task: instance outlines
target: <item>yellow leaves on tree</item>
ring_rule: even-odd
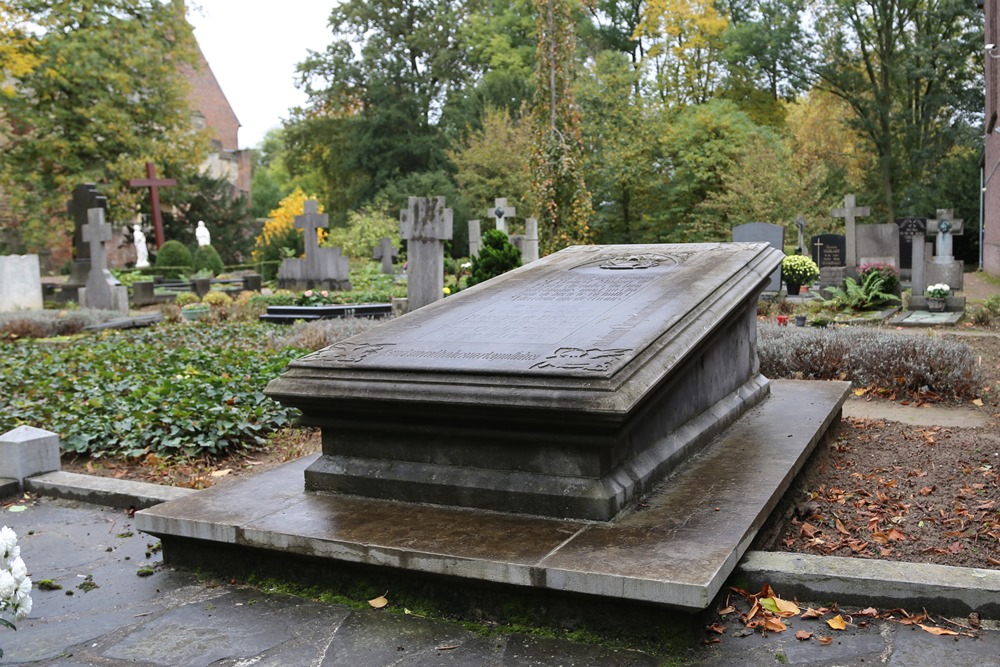
[[[277,266],[284,257],[300,257],[304,251],[304,240],[303,231],[295,228],[294,218],[304,214],[304,202],[311,197],[298,188],[282,200],[277,208],[271,211],[260,235],[256,239],[252,255],[253,261],[263,263],[262,272],[267,279],[273,278],[277,271]],[[322,245],[327,235],[325,229],[318,229],[318,241]],[[321,205],[318,212],[323,213]]]
[[[650,42],[647,52],[654,62],[658,87],[661,96],[675,104],[702,103],[710,99],[723,74],[718,55],[722,48],[722,34],[728,25],[728,18],[717,11],[714,3],[708,0],[650,0],[632,39],[644,39]]]
[[[35,40],[23,30],[23,24],[27,18],[23,11],[7,0],[0,0],[0,65],[0,93],[12,97],[16,92],[9,80],[27,75],[40,64],[40,60],[34,53]]]

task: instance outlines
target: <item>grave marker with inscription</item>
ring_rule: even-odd
[[[300,359],[267,387],[266,394],[303,412],[302,422],[323,429],[323,456],[306,471],[306,489],[370,497],[582,519],[609,520],[769,393],[768,380],[760,375],[756,347],[756,302],[784,255],[763,243],[571,247]]]

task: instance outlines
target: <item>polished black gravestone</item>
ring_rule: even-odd
[[[577,519],[610,520],[768,393],[768,381],[759,373],[756,340],[756,300],[784,255],[764,243],[572,247],[291,363],[287,371],[268,385],[266,394],[303,412],[302,422],[323,430],[323,456],[305,472],[306,490]]]

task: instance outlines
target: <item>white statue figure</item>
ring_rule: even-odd
[[[146,238],[139,224],[133,224],[133,241],[135,246],[137,258],[135,268],[145,268],[150,266],[148,259],[148,250],[146,244]]]
[[[204,221],[198,221],[195,235],[199,246],[207,246],[211,244],[211,235],[209,231],[205,226]]]

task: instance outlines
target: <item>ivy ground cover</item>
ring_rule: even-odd
[[[269,346],[276,324],[223,323],[210,325],[163,326],[133,331],[109,331],[58,342],[29,340],[0,346],[0,434],[23,424],[59,433],[64,451],[93,455],[141,456],[152,452],[160,456],[212,455],[264,444],[269,433],[288,424],[297,414],[263,395],[266,382],[280,373],[288,362],[306,351]]]

